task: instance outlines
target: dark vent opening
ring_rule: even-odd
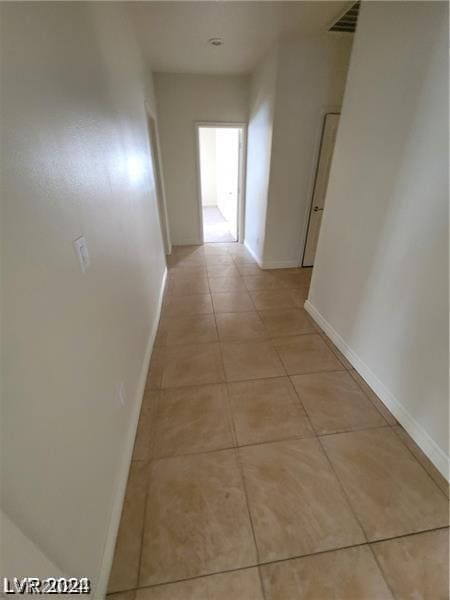
[[[334,32],[339,32],[354,33],[356,29],[357,21],[359,13],[360,6],[360,2],[358,1],[349,8],[328,30]]]

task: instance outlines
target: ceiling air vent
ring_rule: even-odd
[[[329,29],[329,31],[334,32],[355,33],[356,27],[360,6],[360,2],[358,1],[351,6]]]

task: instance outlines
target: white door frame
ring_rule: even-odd
[[[204,243],[203,219],[201,185],[200,158],[200,153],[199,132],[200,128],[237,128],[241,130],[241,135],[239,151],[239,165],[237,205],[238,220],[237,227],[237,242],[242,243],[244,239],[245,219],[245,194],[246,172],[247,142],[247,123],[243,122],[235,122],[229,121],[225,122],[203,121],[196,121],[195,126],[196,162],[197,196],[198,200],[198,218],[201,243]]]
[[[170,255],[172,251],[172,246],[170,234],[168,215],[164,182],[160,143],[157,119],[149,104],[145,101],[145,108],[147,123],[147,128],[150,157],[152,161],[155,180],[156,191],[161,233],[165,252],[166,255]]]

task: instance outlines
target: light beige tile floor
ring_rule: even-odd
[[[162,457],[215,450],[233,447],[234,443],[231,421],[228,408],[227,390],[225,384],[214,384],[197,387],[177,388],[161,391],[155,416],[154,457]]]
[[[291,383],[287,377],[280,378],[266,379],[227,384],[237,441],[240,446],[284,439],[300,437],[307,437],[313,435],[311,426],[304,410],[299,402]]]
[[[243,484],[235,449],[154,460],[150,469],[139,581],[139,586],[163,583],[250,566],[256,564],[256,552]]]
[[[335,371],[333,372],[323,372],[292,376],[292,382],[317,434],[320,435],[374,427],[387,426],[387,423],[349,374],[344,371]]]
[[[225,342],[255,340],[262,340],[267,339],[267,331],[259,315],[254,311],[250,312],[240,312],[222,313],[216,314],[216,322],[218,331],[219,339]]]
[[[371,550],[364,545],[351,548],[328,552],[271,564],[261,567],[262,576],[267,600],[287,600],[292,599],[313,600],[323,599],[362,600],[391,600],[393,597],[384,579]]]
[[[317,440],[309,438],[301,440],[291,440],[244,447],[239,449],[244,471],[249,503],[258,551],[262,563],[363,543],[365,539],[362,531]]]
[[[414,600],[446,600],[449,596],[449,579],[448,575],[449,561],[449,545],[448,532],[442,529],[376,543],[372,547],[384,574],[387,582],[397,598],[414,598]]]
[[[448,600],[448,484],[359,375],[303,309],[312,270],[308,269],[261,270],[242,245],[225,243],[175,248],[168,260],[169,275],[158,336],[150,364],[109,587],[110,600],[376,600],[391,599]]]
[[[214,293],[212,294],[212,298],[215,314],[234,312],[246,312],[254,310],[254,305],[251,298],[247,292],[238,290],[237,291]]]

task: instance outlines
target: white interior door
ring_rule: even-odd
[[[237,239],[238,201],[239,175],[240,128],[216,128],[216,174],[217,196],[217,204],[218,208],[227,222],[232,236]]]
[[[317,168],[313,195],[305,247],[302,265],[306,267],[313,266],[321,224],[332,159],[336,138],[340,114],[330,114],[325,116]]]

